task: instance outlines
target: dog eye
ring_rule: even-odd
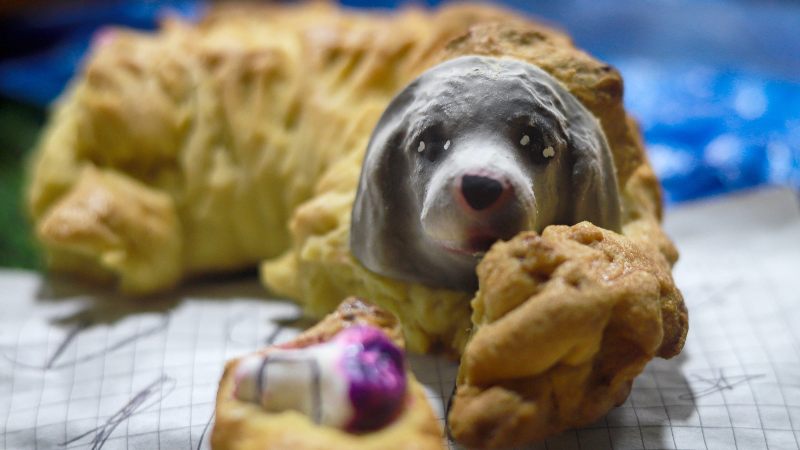
[[[530,157],[533,163],[538,165],[547,163],[550,160],[555,157],[556,151],[554,146],[548,143],[540,127],[528,125],[521,128],[516,134],[514,138],[519,146],[528,157]]]
[[[425,130],[420,136],[414,147],[417,154],[424,157],[429,161],[433,162],[440,158],[441,154],[450,148],[450,140],[446,138],[443,129],[438,126],[432,126]]]

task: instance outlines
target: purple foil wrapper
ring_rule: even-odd
[[[380,330],[370,327],[354,327],[342,332],[338,338],[347,342],[342,364],[342,368],[350,383],[349,395],[354,411],[354,416],[347,428],[350,432],[363,432],[379,429],[393,420],[401,411],[405,403],[407,384],[404,359],[404,352],[400,349]]]

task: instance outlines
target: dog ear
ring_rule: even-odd
[[[413,228],[411,211],[413,210],[411,188],[408,184],[408,161],[404,151],[408,122],[408,111],[415,98],[416,83],[412,83],[392,100],[375,127],[365,155],[351,216],[350,247],[355,257],[370,270],[383,272],[387,269],[404,271],[400,266],[409,263],[409,258],[404,256],[416,243],[406,242],[412,238],[407,230]]]
[[[621,214],[619,200],[616,171],[610,149],[599,122],[588,110],[579,104],[573,114],[569,114],[569,133],[571,162],[571,180],[573,215],[572,224],[587,220],[600,227],[617,232],[621,231],[620,219]]]

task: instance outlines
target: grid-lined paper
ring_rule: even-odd
[[[8,449],[48,448],[139,449],[207,448],[217,384],[225,360],[292,337],[302,325],[297,307],[290,303],[265,300],[256,281],[224,281],[196,285],[166,300],[126,300],[100,293],[87,293],[85,287],[44,280],[31,272],[0,271],[0,447]],[[667,215],[666,227],[683,254],[674,272],[690,309],[690,333],[684,352],[674,360],[654,360],[636,381],[630,399],[593,426],[564,433],[531,448],[562,449],[644,448],[720,448],[763,449],[800,448],[800,211],[796,196],[786,191],[763,191],[678,208]],[[442,423],[457,368],[453,362],[430,356],[413,356],[410,365],[422,381]]]

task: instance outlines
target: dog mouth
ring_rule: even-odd
[[[496,233],[485,230],[475,230],[467,233],[466,238],[458,241],[439,241],[439,245],[449,252],[461,255],[476,257],[482,257],[491,247],[496,242],[503,238]]]

